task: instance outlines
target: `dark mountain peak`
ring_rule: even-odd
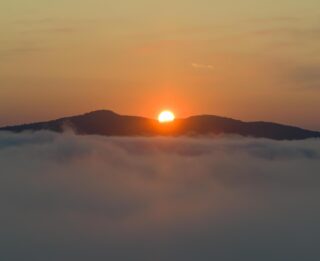
[[[225,120],[229,121],[242,122],[242,121],[227,117],[215,115],[203,114],[199,115],[194,115],[187,118],[187,120],[202,120],[204,121],[209,120],[207,121],[214,120],[221,120],[221,121]]]
[[[97,110],[83,114],[84,115],[79,115],[81,118],[81,116],[84,117],[88,117],[86,116],[93,117],[97,117],[95,116],[99,117],[104,116],[106,117],[111,116],[120,116],[120,115],[111,110],[100,109],[102,110]]]
[[[306,130],[301,128],[283,125],[275,123],[265,122],[244,122],[239,120],[213,115],[197,115],[189,117],[185,119],[178,119],[169,124],[159,124],[156,120],[135,116],[128,116],[120,115],[110,110],[98,110],[80,115],[62,118],[51,121],[28,124],[23,125],[0,128],[0,130],[17,132],[26,131],[48,130],[62,132],[69,126],[78,134],[91,134],[111,136],[157,136],[161,135],[172,136],[183,136],[190,135],[195,136],[202,135],[214,135],[227,134],[261,138],[267,138],[279,140],[290,140],[312,138],[320,138],[320,132]]]

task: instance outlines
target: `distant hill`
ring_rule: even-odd
[[[92,134],[110,136],[157,136],[161,135],[178,136],[187,136],[210,135],[229,134],[262,138],[268,138],[278,140],[295,140],[320,137],[320,132],[312,131],[290,126],[267,122],[245,122],[238,120],[210,115],[204,115],[194,116],[183,119],[176,119],[174,122],[162,124],[156,120],[142,117],[132,116],[126,116],[117,114],[109,110],[100,110],[81,115],[62,118],[50,121],[6,127],[0,128],[0,131],[10,131],[15,132],[30,131],[49,130],[57,132],[62,132],[67,129],[72,129],[78,134]]]

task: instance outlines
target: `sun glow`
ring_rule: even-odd
[[[158,121],[161,123],[165,123],[174,121],[175,117],[175,116],[171,111],[165,110],[167,111],[163,111],[159,114],[158,119]]]

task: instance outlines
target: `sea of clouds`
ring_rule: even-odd
[[[144,261],[210,261],[299,261],[320,260],[320,140],[290,141],[276,141],[235,137],[205,138],[116,138],[93,136],[78,136],[71,133],[60,134],[45,132],[15,134],[2,132],[0,138],[0,260],[9,261],[98,261],[102,260],[119,261],[135,260]]]

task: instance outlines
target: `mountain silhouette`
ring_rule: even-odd
[[[110,136],[195,136],[229,134],[261,138],[268,138],[278,140],[295,140],[320,137],[320,132],[312,131],[290,126],[268,122],[245,122],[238,120],[211,115],[200,115],[182,119],[178,119],[169,123],[160,123],[156,120],[143,117],[121,115],[109,110],[100,110],[81,115],[62,118],[50,121],[13,126],[0,128],[1,131],[10,131],[14,132],[31,131],[48,130],[58,132],[62,132],[68,129],[74,130],[77,134],[88,135],[92,134]]]

